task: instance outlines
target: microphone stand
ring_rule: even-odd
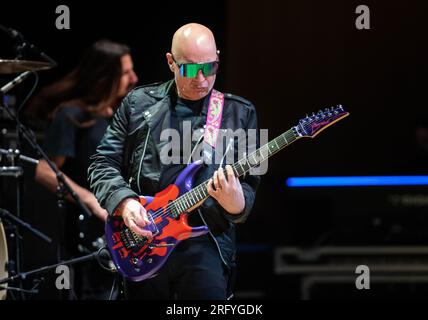
[[[51,265],[42,267],[31,271],[26,272],[22,272],[13,276],[7,278],[1,279],[0,280],[0,285],[3,284],[19,279],[23,280],[25,279],[29,276],[39,273],[48,271],[54,269],[59,266],[65,265],[69,265],[94,259],[98,259],[98,257],[100,250],[98,250],[98,251],[90,253],[90,254],[76,258],[61,262]],[[103,249],[105,248],[100,248]]]
[[[58,181],[60,191],[64,195],[69,194],[73,199],[89,217],[93,214],[91,212],[87,207],[80,199],[75,192],[66,181],[63,174],[58,170],[56,166],[49,158],[38,143],[37,143],[35,135],[33,131],[29,129],[19,121],[7,105],[2,103],[0,98],[0,107],[4,108],[9,116],[17,123],[18,130],[31,146],[35,150],[36,150],[39,156],[43,158],[55,174]]]
[[[5,155],[8,157],[12,157],[10,158],[16,157],[24,161],[38,165],[39,161],[30,157],[25,156],[20,154],[19,150],[15,149],[16,150],[12,149],[7,150],[0,148],[0,157],[1,155]]]
[[[37,143],[35,135],[32,130],[23,125],[8,106],[3,102],[3,98],[0,94],[0,107],[2,107],[13,121],[17,124],[18,133],[24,137],[34,150],[36,150],[39,156],[44,159],[55,174],[58,182],[58,207],[60,211],[64,210],[64,201],[67,194],[71,196],[71,197],[76,203],[88,216],[92,215],[91,211],[87,207],[80,199],[75,192],[66,181],[63,174],[58,170],[56,166],[49,158],[38,143]],[[18,275],[21,271],[21,258],[20,260],[21,251],[18,244],[17,251],[16,268]],[[21,206],[21,198],[18,194],[17,207],[17,216],[19,217]],[[57,247],[57,259],[59,263],[61,260],[61,248],[62,242]],[[18,231],[16,232],[17,240],[19,237]],[[21,290],[21,295],[23,299],[23,293]],[[64,216],[61,211],[60,215]]]
[[[24,80],[30,75],[30,71],[26,71],[12,81],[1,88],[0,93],[0,107],[4,107],[9,116],[15,121],[17,133],[17,145],[20,150],[22,137],[23,135],[34,149],[36,149],[39,155],[46,159],[52,169],[56,172],[59,185],[62,185],[61,178],[58,173],[58,170],[54,170],[54,165],[49,160],[46,155],[37,143],[33,132],[20,123],[19,119],[6,105],[3,101],[5,93]],[[28,49],[30,50],[52,64],[54,66],[58,66],[57,62],[41,51],[34,45],[27,41],[21,33],[17,30],[0,25],[0,30],[6,33],[9,37],[15,41],[16,60],[24,57],[25,53]],[[24,181],[21,174],[16,176],[17,180],[16,189],[16,215],[19,220],[24,198],[22,190],[24,190]],[[18,228],[15,228],[16,244],[16,269],[19,274],[21,270],[22,246],[21,245],[19,232]],[[17,160],[26,160],[21,157]],[[80,201],[75,201],[80,205]],[[23,293],[20,297],[24,298]],[[87,210],[86,206],[83,210]],[[71,190],[71,189],[68,185],[68,189]],[[59,254],[57,259],[60,259]]]
[[[58,64],[56,61],[40,50],[34,45],[25,39],[23,35],[17,30],[0,25],[0,30],[4,32],[17,43],[14,50],[18,53],[16,59],[20,59],[24,56],[27,49],[31,50],[33,53],[41,57],[45,60],[52,64],[55,68]]]
[[[47,236],[40,231],[36,229],[29,224],[20,219],[12,214],[8,211],[4,209],[0,208],[0,218],[7,220],[13,224],[21,226],[21,227],[26,229],[38,237],[46,242],[51,243],[52,239]]]
[[[14,120],[17,125],[18,141],[18,147],[20,144],[21,136],[25,138],[34,150],[36,150],[39,156],[43,158],[55,174],[58,182],[57,197],[57,203],[59,211],[59,215],[61,218],[65,216],[64,212],[65,208],[65,200],[68,194],[86,214],[88,216],[93,215],[87,207],[80,199],[75,192],[66,181],[63,174],[58,170],[56,166],[49,158],[37,142],[34,133],[19,121],[19,119],[5,103],[3,103],[3,97],[6,92],[7,91],[27,77],[29,73],[24,73],[17,77],[10,86],[6,85],[7,90],[0,90],[0,107],[3,107],[12,120]],[[57,62],[41,51],[35,46],[27,41],[25,39],[21,33],[11,28],[0,25],[0,30],[5,32],[19,44],[16,47],[17,59],[22,58],[26,50],[29,49],[49,62],[54,66],[58,66]],[[21,206],[22,196],[19,192],[17,196],[17,216],[19,217]],[[21,253],[18,244],[17,255],[17,273],[20,274],[20,257]],[[57,247],[57,260],[60,266],[61,256],[61,246],[64,242],[62,241]],[[17,185],[18,190],[23,182],[21,178]],[[83,260],[76,259],[76,263]],[[23,298],[23,291],[21,291],[22,296]],[[62,238],[62,233],[60,233]]]
[[[34,294],[39,292],[35,288],[40,284],[41,280],[37,281],[36,285],[32,289],[28,290],[20,288],[10,287],[7,286],[7,283],[17,280],[21,282],[30,276],[35,275],[41,273],[45,273],[52,270],[57,268],[59,266],[70,265],[95,259],[102,267],[102,259],[109,259],[111,258],[106,247],[103,247],[98,250],[87,255],[65,261],[56,263],[52,265],[46,266],[30,271],[26,272],[22,272],[7,278],[0,279],[0,290],[13,290],[22,293],[29,293]],[[116,269],[110,267],[108,270],[104,265],[103,268],[111,272],[116,272]],[[107,255],[101,256],[104,249],[107,253]]]

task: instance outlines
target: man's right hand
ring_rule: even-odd
[[[147,213],[145,209],[138,200],[131,198],[127,198],[121,202],[117,210],[122,217],[126,226],[127,226],[134,232],[151,240],[153,236],[151,232],[142,228],[150,224],[150,222],[147,216]]]

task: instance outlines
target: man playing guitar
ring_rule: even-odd
[[[219,64],[219,55],[213,34],[207,27],[193,23],[180,27],[173,36],[171,52],[166,54],[168,67],[174,74],[174,79],[165,83],[145,86],[134,89],[123,101],[116,113],[94,156],[88,171],[90,186],[101,206],[107,210],[111,217],[121,217],[129,230],[140,239],[150,242],[156,235],[154,230],[149,228],[156,216],[150,214],[140,200],[139,195],[154,196],[171,184],[190,161],[178,150],[180,162],[171,164],[161,160],[168,142],[160,138],[165,129],[176,129],[182,140],[190,137],[183,137],[185,122],[191,123],[192,133],[203,130],[214,94],[219,94],[222,103],[218,130],[258,129],[255,107],[248,101],[232,94],[221,94],[213,89]],[[230,165],[223,166],[213,161],[204,164],[195,177],[197,182],[209,181],[206,187],[210,197],[189,210],[188,222],[190,226],[207,228],[207,233],[194,237],[187,238],[177,244],[165,263],[155,274],[141,282],[125,281],[126,294],[129,299],[227,299],[231,293],[231,276],[235,267],[235,224],[244,222],[251,211],[260,177],[249,174],[237,179]],[[233,152],[235,162],[239,157],[238,138],[230,145],[212,145],[208,153],[213,158],[216,153]],[[200,146],[207,143],[205,138],[192,142],[192,154]],[[169,243],[156,246],[169,246]]]

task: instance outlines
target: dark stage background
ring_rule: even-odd
[[[210,2],[192,1],[147,3],[143,1],[101,2],[16,1],[3,6],[0,12],[0,24],[17,29],[30,41],[59,62],[58,68],[39,73],[41,87],[64,75],[74,67],[83,49],[99,38],[107,38],[128,44],[131,48],[137,74],[141,84],[167,80],[171,77],[165,59],[172,35],[179,26],[189,22],[199,22],[211,28],[216,36],[221,59],[221,73],[217,76],[217,89],[243,96],[256,104],[260,128],[269,129],[270,139],[287,130],[307,113],[342,104],[351,115],[312,140],[300,140],[269,161],[269,171],[262,180],[254,210],[247,223],[238,227],[239,265],[236,298],[263,298],[290,299],[326,297],[341,298],[422,297],[427,288],[426,282],[425,247],[428,243],[428,197],[426,185],[418,187],[324,188],[289,189],[285,183],[287,177],[302,176],[419,175],[427,172],[428,111],[426,106],[427,64],[427,6],[424,1],[254,1],[234,0]],[[55,198],[33,182],[33,168],[25,165],[25,207],[23,217],[47,234],[56,237]],[[55,261],[55,249],[24,232],[24,266],[26,270]],[[361,264],[373,266],[371,293],[355,290],[355,267]],[[0,204],[14,211],[15,179],[0,177],[2,184]],[[69,5],[71,17],[71,30],[57,30],[55,8],[60,4]],[[357,30],[355,8],[361,4],[370,7],[370,30]],[[2,33],[0,37],[0,58],[14,58],[13,43]],[[0,147],[7,148],[14,141],[12,124],[4,118],[0,120],[10,134],[2,134]],[[32,86],[29,80],[11,93],[19,102]],[[38,298],[57,297],[56,291],[46,284]],[[1,76],[1,85],[12,78]],[[28,146],[23,146],[27,154],[34,155]],[[44,132],[36,126],[42,142]],[[404,276],[415,276],[409,281],[402,281]],[[285,259],[286,268],[281,267],[281,257]],[[281,249],[289,249],[283,257]],[[360,248],[357,255],[351,249]]]

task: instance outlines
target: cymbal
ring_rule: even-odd
[[[4,74],[17,73],[28,71],[35,71],[46,70],[52,68],[53,66],[51,63],[47,62],[36,61],[22,60],[4,60],[0,59],[0,74]]]

